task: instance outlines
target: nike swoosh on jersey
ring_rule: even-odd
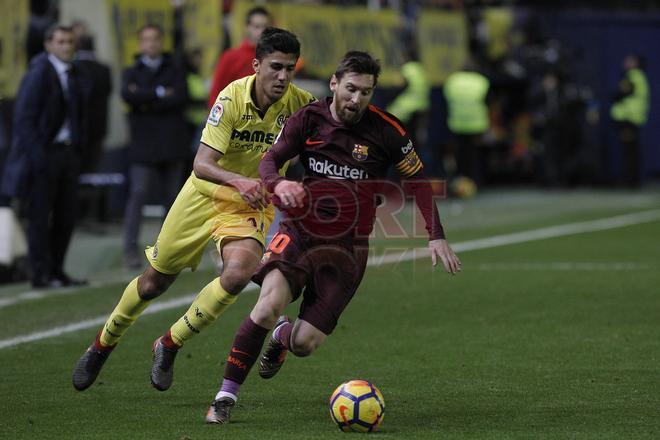
[[[307,138],[306,143],[308,145],[316,145],[324,143],[324,141],[322,140],[311,140],[311,138]]]

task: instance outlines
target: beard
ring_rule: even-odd
[[[342,106],[337,112],[337,114],[343,123],[351,125],[356,124],[361,118],[365,110],[358,107],[354,108],[352,112],[347,106]]]

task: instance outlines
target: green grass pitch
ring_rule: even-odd
[[[273,380],[263,380],[254,372],[248,377],[229,426],[207,426],[202,419],[217,389],[227,351],[236,328],[255,302],[256,291],[247,292],[211,329],[192,340],[177,357],[174,386],[164,394],[150,387],[151,343],[185,311],[187,305],[141,317],[114,351],[95,385],[81,394],[71,387],[72,367],[93,338],[96,327],[0,349],[0,439],[336,439],[361,435],[340,433],[329,416],[328,397],[337,385],[354,377],[370,380],[382,390],[386,405],[384,422],[374,436],[378,439],[615,439],[660,438],[660,219],[623,227],[556,237],[459,253],[465,270],[453,278],[423,259],[370,267],[357,295],[344,314],[333,336],[310,358],[289,357],[281,372]],[[660,206],[656,194],[515,194],[484,195],[471,202],[445,202],[440,209],[452,243],[550,226],[654,209]],[[0,307],[0,341],[109,314],[130,275],[125,273],[119,280],[72,292],[50,293],[36,300],[22,295],[20,301]],[[160,302],[195,293],[214,275],[209,268],[183,275]],[[0,301],[14,298],[28,287],[24,285],[0,288]],[[380,251],[394,243],[377,237],[373,244]],[[295,316],[297,303],[288,311]]]

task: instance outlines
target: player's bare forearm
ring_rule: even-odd
[[[252,208],[257,209],[265,207],[269,202],[264,189],[261,183],[258,179],[250,178],[237,173],[232,172],[221,167],[218,163],[222,157],[222,153],[202,143],[200,143],[193,165],[193,171],[198,178],[222,185],[232,186],[239,192],[241,196]]]

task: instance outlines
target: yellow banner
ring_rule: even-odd
[[[223,36],[222,29],[222,11],[219,1],[199,0],[186,0],[184,7],[184,43],[186,51],[197,49],[201,49],[202,53],[202,60],[201,75],[207,78],[211,77],[222,47],[222,40]]]
[[[363,7],[340,7],[318,5],[278,4],[267,7],[275,18],[275,25],[291,31],[297,35],[301,43],[305,71],[314,76],[325,79],[329,79],[343,56],[348,50],[364,50],[381,61],[382,71],[379,83],[385,85],[396,84],[400,76],[401,56],[401,26],[399,18],[393,10],[373,11]],[[232,13],[234,17],[231,35],[233,46],[239,45],[244,37],[245,17],[248,10],[255,5],[251,2],[236,2]]]
[[[468,53],[468,35],[466,19],[464,14],[459,12],[444,12],[424,10],[419,16],[417,30],[417,37],[420,47],[420,60],[428,70],[430,82],[434,85],[441,85],[449,74],[463,67]]]
[[[134,56],[139,53],[138,30],[144,25],[150,23],[160,25],[164,31],[164,46],[166,51],[171,51],[173,46],[174,12],[170,0],[108,0],[112,25],[115,48],[117,52],[117,58],[123,67],[131,65],[134,61]]]
[[[15,96],[21,80],[25,73],[27,64],[26,47],[26,40],[28,28],[29,6],[28,0],[0,0],[0,10],[5,12],[0,14],[0,98],[5,97],[11,98]]]
[[[489,59],[494,60],[500,59],[507,55],[509,48],[509,40],[512,24],[513,26],[513,12],[511,8],[501,7],[484,8],[483,14],[484,20],[488,29],[489,38],[488,53]]]

